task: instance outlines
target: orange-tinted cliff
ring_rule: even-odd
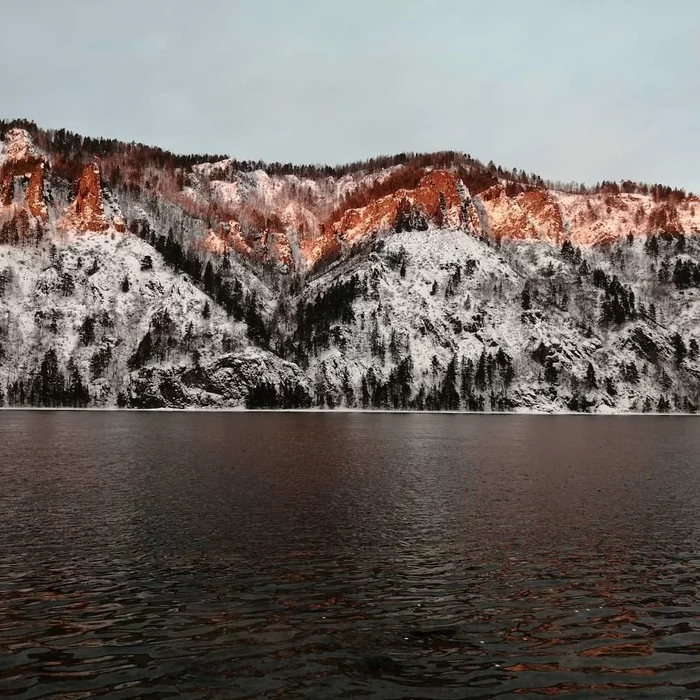
[[[64,233],[123,231],[119,197],[125,197],[132,218],[163,202],[183,216],[189,221],[182,230],[187,243],[216,256],[230,250],[255,262],[286,270],[309,271],[361,247],[375,236],[401,230],[434,227],[445,231],[445,235],[472,235],[498,241],[539,241],[558,246],[566,239],[579,246],[605,245],[626,236],[665,231],[675,235],[700,233],[700,200],[681,191],[632,183],[604,183],[591,192],[582,186],[574,191],[546,187],[541,178],[485,166],[460,154],[422,154],[382,159],[386,167],[379,167],[376,161],[340,168],[246,165],[229,158],[204,162],[183,158],[185,165],[178,165],[177,157],[147,148],[131,150],[127,143],[84,153],[81,137],[36,132],[38,147],[25,129],[9,128],[4,132],[0,166],[0,218],[7,220],[24,211],[35,220],[53,224]],[[64,206],[70,182],[77,180],[71,204]],[[103,189],[103,176],[110,186]]]
[[[65,231],[86,232],[95,232],[104,231],[109,228],[109,224],[105,216],[103,207],[101,181],[99,168],[94,162],[85,166],[78,181],[75,199],[66,209],[63,215],[57,223],[58,228]]]
[[[385,232],[396,226],[398,215],[402,207],[410,206],[429,223],[442,227],[459,227],[461,223],[461,201],[455,174],[441,170],[431,170],[424,175],[414,190],[399,190],[392,194],[381,198],[360,209],[351,209],[342,214],[341,219],[331,225],[331,229],[341,242],[351,245],[365,238],[372,233]]]
[[[44,199],[44,177],[47,161],[34,147],[31,139],[28,133],[22,129],[12,129],[5,135],[3,152],[0,164],[0,206],[7,207],[12,206],[18,184],[22,195],[23,201],[18,202],[20,207],[24,207],[32,217],[45,221],[48,215],[47,205]]]

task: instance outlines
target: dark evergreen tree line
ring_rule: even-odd
[[[246,322],[248,337],[262,347],[269,347],[271,332],[263,318],[255,292],[246,294],[239,280],[226,277],[221,273],[230,270],[230,262],[226,254],[223,258],[220,269],[215,269],[210,260],[204,266],[198,255],[192,250],[186,250],[170,229],[167,235],[158,235],[146,221],[135,221],[130,224],[130,230],[153,246],[163,257],[167,265],[177,272],[186,273],[235,320]],[[145,256],[141,263],[142,272],[152,269],[153,262],[150,256]]]
[[[673,272],[672,279],[675,286],[679,289],[687,289],[693,287],[700,287],[700,265],[692,260],[679,258],[676,261]]]
[[[593,272],[592,279],[595,286],[604,290],[605,294],[601,308],[601,322],[606,325],[612,323],[620,325],[626,321],[636,319],[637,313],[635,296],[632,288],[623,286],[615,274],[611,279],[601,268],[595,268]]]
[[[246,400],[246,407],[250,409],[287,409],[310,408],[312,404],[311,396],[302,384],[283,381],[279,386],[267,381],[262,381],[249,389]]]
[[[332,337],[332,324],[342,323],[347,324],[352,323],[355,319],[352,302],[367,289],[356,274],[348,280],[341,280],[330,285],[327,290],[316,295],[311,301],[305,302],[301,300],[297,306],[294,340],[298,354],[314,354],[320,349],[329,348]]]
[[[6,398],[8,406],[57,407],[87,407],[90,403],[90,397],[89,392],[77,367],[71,359],[67,366],[67,377],[60,368],[55,350],[51,349],[45,353],[38,371],[25,378],[19,378],[7,385]]]

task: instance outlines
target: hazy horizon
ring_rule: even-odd
[[[164,7],[127,1],[115,6],[80,1],[67,3],[34,0],[0,9],[0,19],[10,30],[0,46],[2,117],[34,119],[41,128],[65,128],[82,134],[141,142],[181,153],[225,153],[239,159],[334,165],[399,152],[464,151],[481,160],[537,173],[547,179],[582,182],[628,179],[666,184],[700,192],[698,113],[700,106],[700,45],[693,39],[700,27],[700,6],[689,0],[676,0],[663,6],[650,2],[502,2],[496,9],[468,2],[419,0],[374,4],[364,0],[342,7],[312,0],[290,5],[274,0],[253,4],[213,2],[197,7],[178,1]]]

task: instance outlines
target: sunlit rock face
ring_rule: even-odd
[[[398,173],[403,165],[379,173],[372,181],[359,173],[353,186],[351,175],[342,179],[343,192],[368,192],[361,206],[337,207],[341,182],[314,183],[313,196],[297,184],[290,188],[284,177],[269,176],[257,171],[243,182],[233,183],[214,181],[212,191],[216,199],[226,191],[230,201],[235,202],[234,212],[227,220],[212,228],[203,246],[217,255],[233,249],[259,263],[269,263],[287,271],[310,270],[359,250],[362,244],[378,235],[430,226],[447,229],[497,241],[541,241],[557,247],[568,238],[574,245],[585,247],[609,244],[630,234],[634,236],[657,232],[690,234],[700,232],[700,199],[690,196],[680,201],[656,201],[651,194],[595,192],[571,193],[536,185],[517,186],[506,179],[472,194],[453,169],[424,168],[414,187],[400,187],[373,197],[373,184]],[[197,170],[200,174],[217,172],[214,166]]]
[[[509,173],[487,169],[480,164],[439,166],[417,164],[409,158],[405,164],[354,170],[324,177],[320,165],[308,175],[283,174],[262,164],[249,171],[230,159],[199,163],[185,169],[135,160],[116,148],[115,155],[67,154],[52,147],[46,133],[39,131],[36,142],[24,128],[10,128],[4,133],[0,163],[0,219],[6,221],[19,216],[32,221],[19,227],[23,231],[48,223],[63,234],[125,232],[122,195],[115,195],[113,172],[127,173],[133,191],[150,204],[162,200],[187,215],[206,222],[200,235],[189,243],[207,255],[224,256],[231,252],[282,272],[310,272],[353,254],[378,235],[429,226],[497,241],[540,241],[557,246],[567,239],[580,248],[610,244],[624,237],[660,232],[676,235],[700,233],[700,200],[694,196],[658,196],[651,187],[616,187],[563,191],[536,178],[517,182]],[[57,186],[62,194],[55,201],[51,195]],[[55,175],[69,161],[72,168]],[[476,171],[482,179],[469,179]],[[66,207],[66,192],[72,197]]]
[[[60,229],[78,232],[94,232],[105,231],[110,227],[105,215],[102,200],[102,192],[99,168],[96,164],[88,164],[84,168],[77,185],[77,191],[74,201],[70,204],[57,224]]]
[[[45,222],[49,214],[44,197],[44,178],[47,159],[37,151],[29,134],[24,129],[11,129],[5,134],[2,154],[0,154],[0,207],[25,208],[30,215]],[[17,190],[21,191],[18,202]]]
[[[433,170],[426,173],[416,188],[412,190],[402,189],[374,201],[362,208],[349,210],[344,213],[338,222],[333,225],[333,231],[343,243],[354,244],[374,233],[386,231],[396,227],[400,215],[407,214],[408,206],[426,221],[439,226],[459,227],[461,223],[461,210],[462,200],[459,193],[457,180],[452,173],[440,170]]]

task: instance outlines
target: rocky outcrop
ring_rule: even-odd
[[[517,196],[517,202],[537,232],[544,238],[556,244],[560,244],[565,234],[565,228],[561,212],[556,202],[547,190],[532,189]]]
[[[428,222],[441,227],[460,227],[462,219],[462,199],[459,192],[457,179],[453,173],[442,170],[433,170],[427,172],[420,181],[418,187],[412,190],[403,189],[374,201],[362,208],[348,210],[332,226],[332,230],[341,242],[351,246],[374,233],[387,231],[395,227],[400,214],[406,210],[406,202]]]
[[[48,211],[44,196],[44,179],[47,160],[37,151],[29,134],[24,129],[11,129],[5,134],[3,152],[0,161],[0,206],[7,207],[12,206],[17,183],[21,188],[24,200],[22,204],[31,216],[44,221],[48,218]]]
[[[497,240],[520,240],[541,239],[557,245],[564,239],[566,229],[560,208],[549,191],[541,189],[531,189],[512,196],[508,194],[505,187],[499,184],[490,188],[481,194],[479,198],[486,216],[486,226],[488,234]]]
[[[129,386],[122,399],[124,404],[133,408],[181,408],[189,406],[216,407],[244,407],[251,404],[251,391],[261,386],[274,387],[275,394],[296,397],[297,401],[309,395],[309,380],[297,365],[283,361],[270,354],[248,355],[226,354],[203,366],[191,367],[180,366],[171,368],[151,367],[144,368],[133,374]]]
[[[516,198],[508,196],[505,189],[502,185],[496,185],[483,192],[478,198],[486,215],[486,232],[488,236],[497,240],[514,240],[537,239],[537,230],[525,211],[520,205]]]
[[[145,168],[142,161],[123,162],[127,148],[116,159],[108,154],[98,163],[85,164],[78,180],[74,200],[62,211],[53,208],[51,201],[66,202],[67,178],[73,178],[82,158],[49,133],[35,132],[46,153],[40,151],[27,130],[13,127],[4,134],[0,159],[0,221],[18,220],[24,230],[43,235],[55,227],[62,233],[123,232],[126,228],[120,205],[128,212],[134,205],[130,197],[145,198],[139,205],[148,209],[150,198],[160,197],[191,220],[209,221],[203,237],[201,226],[189,244],[216,256],[230,250],[254,262],[282,271],[314,272],[340,257],[353,254],[377,234],[434,227],[498,241],[543,241],[558,247],[566,238],[579,247],[606,245],[630,234],[700,234],[700,198],[664,188],[606,186],[591,194],[584,186],[571,193],[545,187],[540,178],[512,178],[509,173],[456,157],[448,160],[409,157],[406,162],[381,169],[372,163],[338,172],[316,168],[292,174],[278,167],[267,171],[259,165],[251,171],[231,159],[176,169],[153,162]],[[102,184],[102,166],[115,183],[128,184],[131,192],[121,201]]]
[[[632,191],[612,187],[593,193],[582,187],[573,193],[562,191],[511,179],[506,173],[478,178],[480,166],[459,164],[445,168],[405,164],[367,173],[359,169],[338,178],[317,176],[310,178],[271,174],[259,169],[252,173],[233,171],[233,161],[226,161],[225,169],[213,164],[198,165],[181,194],[187,191],[192,212],[203,211],[208,205],[221,206],[228,215],[226,222],[213,230],[204,245],[214,253],[230,248],[253,260],[291,270],[314,270],[354,250],[378,234],[432,227],[461,231],[474,236],[499,241],[542,241],[558,247],[567,239],[579,247],[603,246],[627,236],[667,231],[673,234],[700,233],[700,200],[690,195],[663,202],[643,188]],[[249,211],[266,213],[252,218]],[[471,194],[464,183],[469,183],[474,190]]]
[[[270,263],[277,265],[284,269],[290,269],[294,264],[292,249],[288,235],[281,221],[275,217],[267,219],[258,213],[254,212],[247,216],[244,223],[234,220],[219,223],[206,234],[202,241],[202,247],[206,252],[220,255],[232,251],[261,264]]]
[[[104,231],[109,228],[109,224],[105,216],[102,199],[102,191],[99,167],[94,162],[85,166],[77,184],[77,192],[74,200],[66,209],[62,217],[57,223],[58,228],[65,231],[86,232],[95,232]]]
[[[12,205],[16,177],[20,179],[24,195],[24,203],[30,215],[43,221],[47,220],[48,212],[43,193],[44,187],[44,174],[45,164],[41,162],[31,163],[7,163],[0,167],[0,203],[3,207]]]

